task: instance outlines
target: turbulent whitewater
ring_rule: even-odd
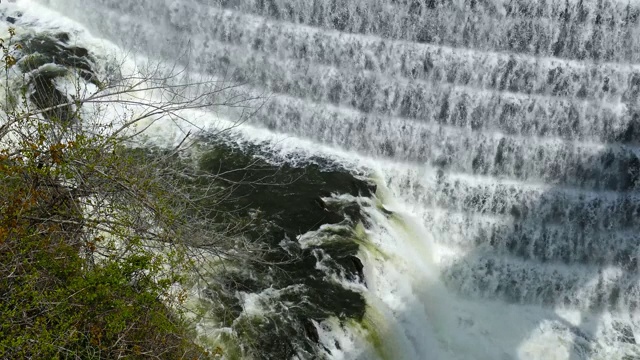
[[[240,130],[246,141],[271,141],[275,152],[327,157],[348,167],[366,169],[378,183],[378,199],[360,199],[370,221],[365,231],[370,243],[360,248],[365,285],[345,283],[361,293],[368,304],[364,324],[316,324],[319,340],[329,357],[336,359],[640,359],[640,64],[640,2],[635,0],[91,0],[19,0],[11,5],[33,18],[46,18],[57,27],[84,28],[91,39],[105,38],[130,52],[183,65],[192,73],[223,77],[269,97],[264,105]]]

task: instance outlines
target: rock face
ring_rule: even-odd
[[[334,224],[345,220],[344,216],[329,208],[322,199],[335,193],[356,196],[370,196],[375,193],[375,185],[355,177],[345,170],[329,168],[325,160],[325,164],[310,163],[304,167],[294,167],[286,164],[277,167],[263,160],[252,158],[251,153],[259,149],[255,147],[247,152],[218,144],[216,149],[206,154],[201,160],[200,164],[202,169],[223,173],[226,180],[241,184],[233,189],[233,207],[240,209],[246,208],[259,209],[266,214],[267,218],[278,226],[279,234],[275,236],[278,242],[285,236],[294,239],[301,234],[318,229],[322,224]]]
[[[76,70],[81,77],[87,81],[97,83],[96,76],[94,70],[94,61],[86,48],[75,46],[69,44],[70,38],[69,34],[61,32],[53,34],[41,34],[25,37],[19,40],[22,46],[24,56],[18,64],[23,72],[33,71],[46,64],[57,64]]]
[[[38,109],[43,110],[43,116],[49,120],[59,120],[65,123],[69,123],[73,117],[73,107],[70,105],[64,105],[69,103],[70,99],[64,94],[56,88],[54,81],[57,76],[64,75],[66,72],[64,68],[59,68],[56,70],[50,71],[44,70],[36,72],[31,80],[34,90],[30,97],[31,102],[35,104]]]
[[[49,120],[59,120],[67,123],[73,120],[73,106],[67,105],[73,100],[57,88],[55,82],[56,78],[65,76],[72,72],[86,81],[99,86],[94,68],[94,62],[87,49],[69,44],[70,38],[69,34],[62,32],[58,33],[47,33],[18,37],[15,42],[21,45],[21,49],[17,56],[17,65],[22,73],[28,74],[29,86],[33,88],[29,99],[38,109],[43,110],[43,116]],[[14,22],[18,20],[12,18]]]
[[[229,199],[217,207],[242,218],[252,218],[252,223],[244,233],[252,241],[259,241],[268,244],[268,250],[258,262],[245,264],[242,270],[234,271],[217,280],[224,291],[210,291],[213,297],[222,304],[219,311],[224,313],[227,324],[236,330],[239,336],[251,339],[263,358],[276,359],[290,358],[300,351],[315,356],[317,349],[318,333],[311,320],[318,322],[330,317],[361,320],[365,310],[365,302],[360,293],[346,289],[340,284],[328,278],[330,273],[351,281],[364,281],[362,261],[358,260],[355,227],[362,217],[359,205],[355,202],[337,201],[331,195],[344,194],[369,197],[375,193],[375,185],[359,178],[325,160],[300,166],[286,164],[274,165],[263,159],[265,155],[257,146],[239,148],[217,142],[201,159],[200,166],[203,171],[222,174],[221,184],[229,187]],[[248,316],[244,297],[258,294],[261,316]],[[313,245],[306,245],[298,240],[303,235],[314,238]],[[243,327],[248,320],[253,325]],[[228,294],[221,299],[219,294]]]

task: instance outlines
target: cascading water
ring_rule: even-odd
[[[377,335],[365,336],[359,330],[317,323],[320,341],[333,358],[465,359],[640,359],[640,268],[640,4],[637,0],[258,0],[38,0],[43,5],[85,25],[93,33],[151,57],[180,62],[195,73],[221,75],[271,95],[244,133],[249,142],[273,133],[283,134],[282,151],[289,144],[310,154],[341,159],[351,157],[378,176],[380,198],[391,215],[362,199],[370,223],[366,231],[371,244],[360,248],[367,288],[360,289],[367,303],[366,328]],[[35,3],[18,1],[26,11]]]

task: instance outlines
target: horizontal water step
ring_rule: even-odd
[[[552,97],[530,97],[476,90],[469,87],[436,86],[424,81],[409,81],[387,77],[371,71],[353,71],[296,60],[273,57],[261,52],[251,52],[249,56],[240,49],[198,36],[191,38],[190,46],[203,52],[187,60],[190,64],[204,70],[218,73],[232,70],[236,81],[257,82],[276,92],[286,92],[320,101],[326,101],[355,107],[362,111],[409,117],[469,128],[473,130],[494,129],[510,134],[544,136],[560,136],[570,139],[591,139],[608,142],[635,142],[640,132],[640,113],[633,108]],[[155,44],[161,29],[151,24],[139,24],[135,29],[139,35],[147,40],[141,43]],[[163,34],[165,42],[176,44],[182,40],[181,32]],[[176,49],[169,45],[158,50],[165,56],[176,56]],[[111,17],[117,14],[106,14]]]
[[[637,9],[602,5],[591,11],[579,11],[574,15],[570,9],[561,9],[555,18],[538,19],[534,17],[512,17],[504,15],[516,14],[511,7],[500,5],[490,12],[476,12],[443,6],[426,7],[415,6],[416,2],[407,3],[403,6],[394,6],[384,1],[353,1],[335,0],[331,1],[237,0],[219,0],[217,4],[236,10],[271,17],[277,20],[303,24],[352,33],[374,34],[389,38],[417,42],[487,50],[519,52],[534,55],[621,62],[638,60],[639,39],[640,29],[634,25],[637,20]],[[583,22],[575,20],[584,18]]]
[[[414,214],[421,219],[425,227],[432,234],[436,244],[446,247],[456,247],[462,253],[481,251],[489,252],[495,256],[510,256],[542,263],[582,264],[603,266],[608,265],[621,267],[626,271],[636,271],[640,254],[640,232],[636,229],[624,231],[620,229],[593,229],[587,230],[578,228],[571,224],[546,224],[542,221],[538,222],[532,221],[526,222],[518,221],[510,216],[498,217],[484,216],[473,213],[452,211],[448,209],[420,207]]]
[[[599,310],[603,309],[625,311],[636,311],[640,302],[640,279],[635,271],[626,271],[612,267],[582,266],[576,265],[568,266],[547,264],[531,261],[524,261],[504,256],[498,257],[481,252],[465,254],[466,256],[442,260],[443,278],[447,286],[467,296],[477,298],[496,298],[515,303],[526,304],[537,304],[551,306],[567,306],[584,310]]]
[[[530,227],[543,227],[553,225],[562,225],[571,227],[576,231],[592,231],[596,229],[609,230],[619,230],[630,228],[640,231],[640,193],[611,195],[607,193],[582,194],[552,189],[548,191],[530,191],[508,185],[492,184],[486,186],[442,179],[433,183],[422,182],[406,190],[407,197],[413,197],[413,201],[426,207],[433,207],[491,215],[510,215],[518,226]],[[397,186],[392,182],[389,186]]]
[[[498,130],[507,134],[562,137],[566,139],[592,139],[605,142],[636,142],[636,133],[640,133],[640,113],[623,105],[598,103],[552,97],[534,97],[515,94],[485,91],[467,87],[439,85],[423,81],[410,81],[384,76],[371,71],[354,71],[294,60],[275,58],[260,52],[245,54],[232,47],[216,44],[212,49],[217,49],[192,60],[192,65],[207,71],[227,71],[232,79],[241,82],[257,83],[274,92],[291,94],[317,102],[326,102],[354,108],[362,112],[409,118],[466,128],[472,130]]]
[[[627,101],[636,101],[639,89],[640,75],[637,68],[629,74],[629,67],[612,64],[591,64],[496,53],[475,50],[452,49],[420,44],[395,41],[378,37],[352,35],[269,20],[259,17],[196,4],[151,2],[147,5],[120,5],[104,0],[105,5],[124,9],[114,10],[113,20],[118,21],[119,10],[128,15],[147,12],[147,8],[156,9],[159,14],[168,12],[168,6],[174,10],[165,17],[152,19],[153,24],[161,27],[164,34],[168,31],[184,33],[181,40],[190,39],[194,35],[203,36],[208,39],[230,42],[287,57],[298,57],[310,61],[318,61],[337,66],[357,67],[397,75],[434,81],[446,81],[463,85],[523,92],[615,100],[621,98]],[[204,50],[193,47],[192,51]]]
[[[485,0],[464,0],[460,1],[450,0],[389,0],[394,4],[416,10],[419,6],[429,9],[437,7],[451,8],[472,13],[484,13],[492,15],[498,18],[509,17],[525,17],[555,19],[564,20],[568,16],[570,21],[583,22],[597,18],[597,10],[608,12],[612,9],[624,15],[625,24],[630,25],[637,23],[640,12],[640,4],[636,1],[614,0],[594,0],[544,1],[516,0],[503,1]]]
[[[531,97],[477,90],[473,88],[437,85],[422,81],[406,81],[383,76],[370,71],[354,71],[291,60],[273,58],[261,53],[241,56],[235,51],[221,45],[214,48],[225,50],[204,55],[193,61],[194,65],[211,70],[226,69],[237,81],[259,83],[274,92],[292,94],[318,102],[326,102],[352,107],[366,113],[374,113],[418,119],[424,121],[468,128],[472,130],[495,129],[509,134],[543,136],[559,136],[568,139],[594,139],[607,142],[619,141],[626,142],[637,142],[635,134],[640,132],[640,114],[623,106],[607,106],[603,104],[551,97]]]
[[[614,65],[590,64],[552,59],[543,59],[531,57],[451,48],[383,39],[379,37],[355,35],[322,30],[315,28],[273,21],[255,16],[212,8],[205,8],[193,16],[205,17],[211,20],[198,23],[197,32],[208,39],[227,42],[246,47],[243,52],[257,50],[284,58],[293,58],[357,70],[369,70],[393,76],[402,76],[407,78],[449,83],[517,92],[604,99],[614,101],[622,98],[626,101],[635,101],[638,92],[637,83],[640,79],[640,68]],[[193,19],[189,16],[172,18],[172,24],[180,29],[188,29]]]
[[[365,72],[355,75],[328,67],[319,67],[324,73],[306,65],[312,76],[299,72],[292,74],[293,79],[287,77],[292,67],[301,64],[295,61],[277,63],[277,59],[250,57],[246,66],[257,73],[253,79],[268,85],[273,89],[332,100],[366,110],[370,106],[382,112],[406,114],[410,116],[420,113],[429,121],[463,126],[462,131],[447,131],[414,122],[395,123],[383,117],[345,118],[330,122],[318,121],[313,117],[298,117],[293,106],[291,116],[282,116],[275,111],[258,120],[277,129],[315,138],[322,136],[321,140],[374,155],[392,156],[402,159],[424,162],[458,171],[482,175],[493,175],[523,179],[536,179],[553,183],[597,188],[628,189],[636,185],[639,159],[632,152],[610,149],[597,153],[569,143],[557,143],[553,146],[531,144],[520,139],[473,133],[469,130],[483,130],[482,121],[492,121],[507,130],[517,131],[522,128],[521,134],[535,133],[545,135],[556,132],[571,136],[579,132],[581,122],[586,127],[592,126],[594,135],[604,132],[603,137],[617,137],[628,133],[635,134],[635,127],[629,126],[630,120],[624,117],[603,118],[599,121],[582,121],[574,128],[572,123],[563,123],[561,114],[572,101],[556,101],[552,99],[536,102],[530,98],[450,88],[450,93],[421,82],[412,83],[400,82],[385,86],[374,74]],[[543,116],[543,121],[514,121],[523,110],[519,105],[522,101],[529,106],[541,103],[540,110],[551,108],[553,116]],[[147,43],[162,38],[170,43],[179,41],[181,36],[170,33],[166,36],[150,24],[138,25],[138,34],[146,35]],[[373,101],[370,90],[385,87],[390,91],[386,101]],[[351,76],[352,81],[346,83],[350,91],[338,91],[340,98],[334,97],[334,89]],[[242,57],[222,56],[212,55],[223,65],[225,57],[229,67],[231,59],[242,62]],[[472,99],[478,108],[470,110],[459,104],[465,102],[473,104]],[[320,105],[313,116],[330,110]],[[160,47],[169,57],[173,49]],[[402,96],[391,93],[390,89],[396,92],[406,92]],[[108,19],[118,14],[102,14]],[[468,124],[456,122],[463,117]],[[213,66],[213,71],[219,71],[220,67]],[[336,83],[321,83],[332,80]]]
[[[640,162],[634,148],[597,146],[556,140],[512,137],[494,133],[481,133],[458,128],[394,118],[374,116],[350,116],[351,111],[320,105],[302,105],[289,98],[274,98],[262,111],[256,121],[272,128],[372,155],[392,157],[408,161],[425,163],[456,172],[544,182],[555,185],[575,186],[594,189],[629,190],[636,186],[640,172]],[[290,106],[277,105],[289,102]]]
[[[484,92],[466,88],[446,87],[435,87],[423,82],[408,83],[379,77],[370,72],[353,73],[329,67],[318,66],[292,61],[279,61],[258,53],[248,57],[231,56],[231,48],[224,52],[213,52],[192,61],[197,67],[217,71],[229,70],[236,81],[259,82],[273,91],[292,93],[319,101],[326,101],[355,107],[363,111],[410,117],[477,130],[497,128],[501,131],[520,135],[561,136],[568,138],[581,138],[596,137],[611,141],[635,141],[634,134],[640,130],[640,126],[634,126],[640,120],[637,114],[615,107],[599,107],[591,103],[551,98],[532,98],[507,94]],[[298,68],[299,72],[291,72],[291,68]]]

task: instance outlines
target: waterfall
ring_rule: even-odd
[[[365,231],[371,244],[360,248],[367,286],[362,291],[368,306],[365,327],[377,335],[367,337],[360,328],[318,323],[320,339],[332,358],[461,359],[639,359],[640,351],[640,0],[21,0],[25,12],[37,3],[85,26],[93,36],[105,38],[130,51],[184,66],[194,73],[225,77],[269,96],[269,100],[246,124],[248,141],[280,136],[279,151],[286,152],[289,146],[303,149],[311,156],[326,156],[369,169],[379,183],[379,203],[364,204],[372,223]]]

